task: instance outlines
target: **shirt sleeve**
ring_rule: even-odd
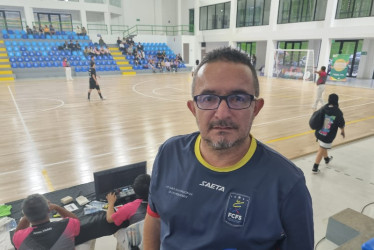
[[[135,200],[135,201],[128,203],[119,208],[111,217],[116,225],[119,226],[125,221],[130,219],[136,212],[141,203],[141,200]]]
[[[291,250],[296,249],[313,250],[314,246],[314,230],[313,219],[312,202],[310,194],[306,186],[304,177],[297,182],[287,196],[282,202],[281,209],[281,217],[282,223],[284,230],[284,238],[279,245],[281,250]]]
[[[22,243],[31,232],[32,232],[33,228],[31,227],[25,229],[16,231],[13,236],[13,242],[16,249],[18,249],[21,245]]]
[[[69,222],[66,230],[72,233],[72,236],[76,236],[79,235],[80,231],[80,221],[78,219],[72,218],[68,218],[69,220]]]

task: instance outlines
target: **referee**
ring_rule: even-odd
[[[103,96],[101,94],[99,83],[98,83],[96,74],[95,63],[94,61],[91,61],[90,66],[90,68],[88,72],[89,74],[89,84],[88,99],[90,102],[90,98],[91,92],[94,88],[95,89],[97,90],[99,95],[102,101],[103,100],[104,100]]]

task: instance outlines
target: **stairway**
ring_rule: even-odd
[[[136,75],[136,73],[133,69],[132,65],[130,65],[128,61],[122,53],[120,52],[118,47],[115,46],[117,45],[109,45],[109,49],[113,58],[120,69],[122,75]]]
[[[0,82],[10,81],[14,81],[14,75],[12,70],[11,67],[5,45],[3,40],[0,40]]]

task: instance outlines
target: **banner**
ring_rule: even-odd
[[[344,54],[335,54],[337,55],[333,55],[333,59],[330,74],[330,80],[339,81],[346,81],[346,76],[348,68],[349,59],[350,55]]]

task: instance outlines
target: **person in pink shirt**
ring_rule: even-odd
[[[42,250],[53,249],[62,249],[71,250],[75,249],[75,238],[80,232],[80,222],[76,216],[76,215],[61,207],[48,201],[43,195],[38,194],[34,194],[27,197],[22,204],[22,209],[24,216],[20,220],[13,236],[13,243],[17,250],[30,249],[38,249]],[[49,215],[50,211],[55,211],[60,214],[63,219],[59,221],[50,222]]]
[[[131,202],[127,203],[121,207],[116,211],[114,209],[114,205],[117,199],[115,193],[109,193],[106,197],[108,203],[108,207],[106,217],[108,223],[113,223],[119,227],[123,222],[128,220],[130,225],[140,221],[144,220],[148,203],[148,197],[150,181],[151,177],[147,174],[143,174],[136,177],[133,184],[133,188],[136,195],[137,199]]]

